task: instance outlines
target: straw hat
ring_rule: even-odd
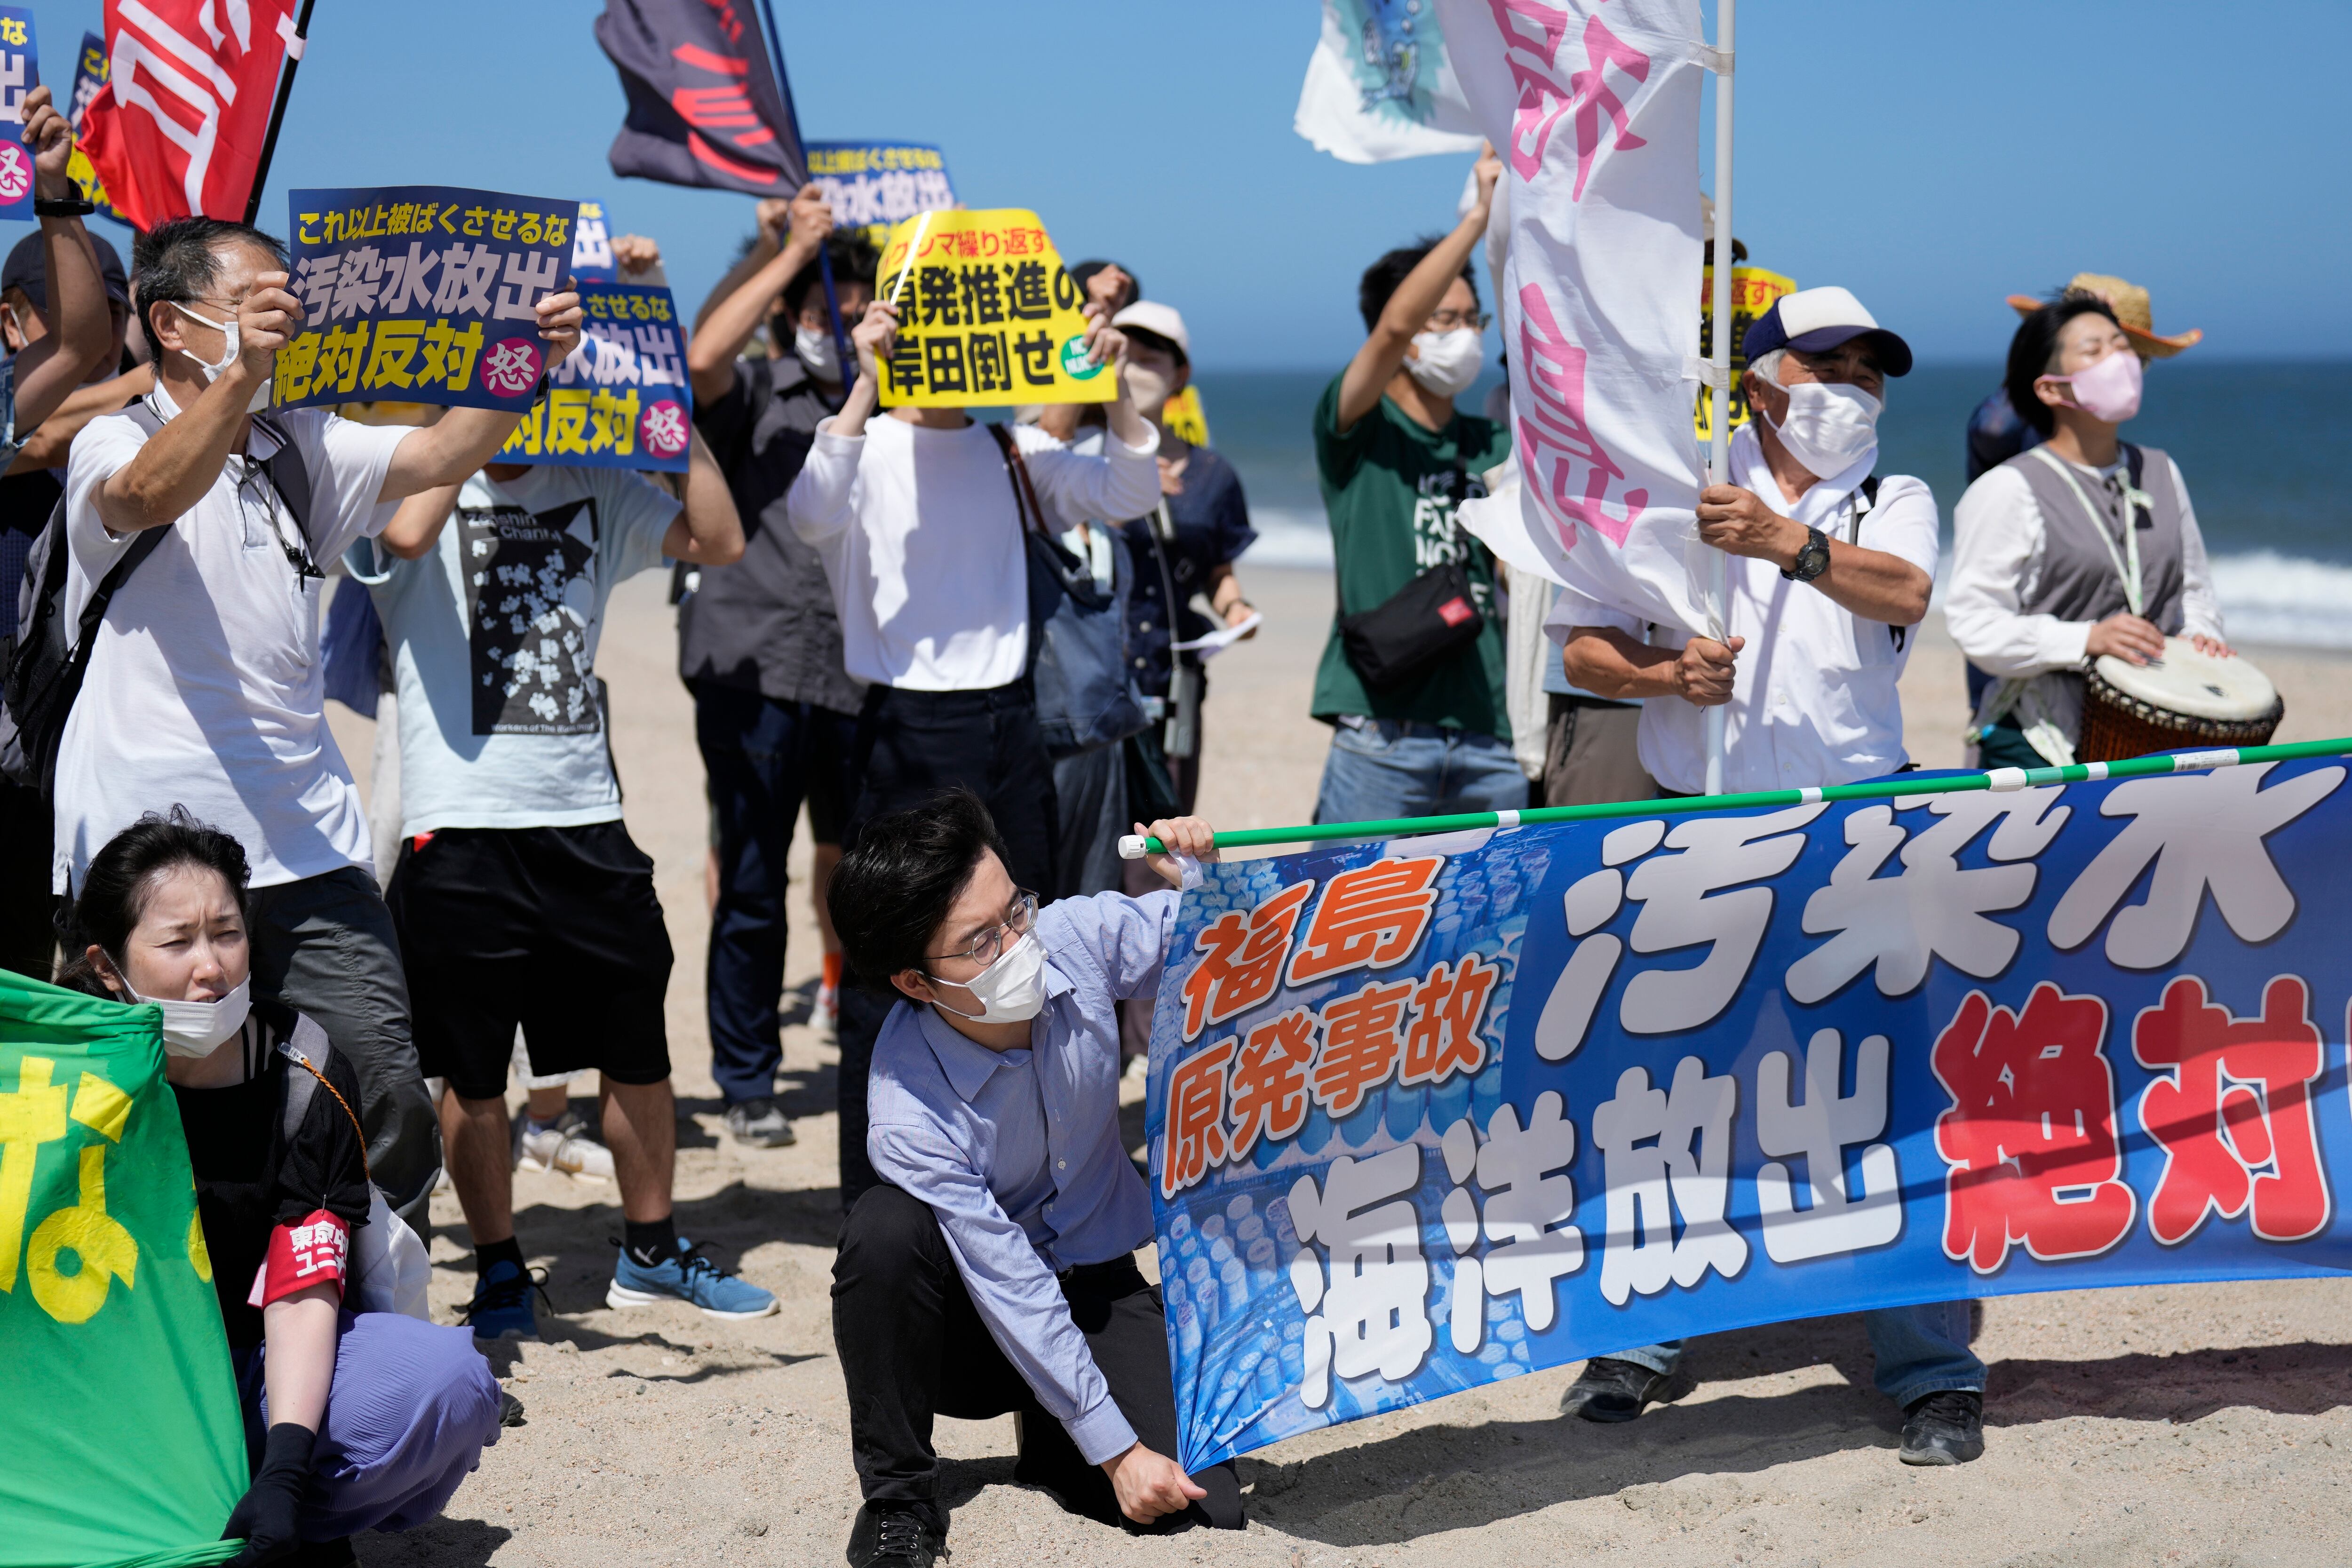
[[[2117,277],[2082,272],[2070,280],[2063,293],[2091,293],[2103,299],[2109,305],[2137,353],[2144,358],[2168,358],[2201,341],[2202,331],[2194,329],[2170,337],[2153,332],[2149,291]],[[2030,314],[2045,302],[2027,295],[2012,294],[2006,301],[2022,316]]]

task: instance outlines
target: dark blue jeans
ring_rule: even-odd
[[[786,940],[787,858],[804,796],[840,801],[856,798],[852,760],[856,717],[813,705],[780,702],[752,691],[694,682],[698,741],[706,767],[718,840],[719,894],[713,914],[707,960],[706,990],[713,1077],[729,1105],[772,1095],[782,1055],[778,1013],[782,992]]]

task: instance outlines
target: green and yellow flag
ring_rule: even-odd
[[[164,1080],[158,1009],[107,1003],[0,971],[0,1568],[79,1568],[215,1563],[240,1548],[217,1538],[248,1477],[237,1404],[176,1103]]]

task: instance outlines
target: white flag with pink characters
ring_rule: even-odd
[[[1509,366],[1514,447],[1521,474],[1520,522],[1549,565],[1571,588],[1657,623],[1700,634],[1713,629],[1704,588],[1707,549],[1696,539],[1695,511],[1704,466],[1692,427],[1703,260],[1697,162],[1702,47],[1697,0],[1438,0],[1450,58],[1474,115],[1506,163],[1510,219],[1508,258],[1498,289]],[[1508,516],[1464,518],[1484,538],[1515,527]]]

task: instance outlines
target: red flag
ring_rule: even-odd
[[[243,218],[268,126],[275,84],[293,26],[292,0],[106,0],[103,16],[111,78],[87,107],[80,142],[113,203],[128,221],[142,231],[172,218],[197,214],[234,220]]]

